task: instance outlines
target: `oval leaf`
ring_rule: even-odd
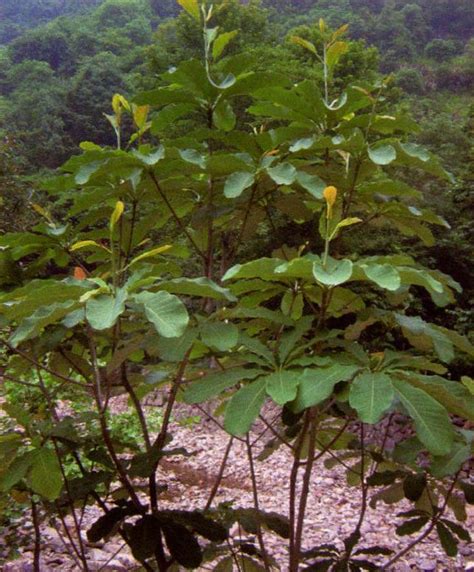
[[[183,334],[189,321],[189,317],[185,306],[177,297],[164,291],[161,291],[156,293],[144,292],[135,297],[136,301],[144,306],[145,314],[149,321],[153,324],[160,335],[169,338],[179,337]]]

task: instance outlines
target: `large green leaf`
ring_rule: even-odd
[[[177,120],[195,111],[196,106],[191,103],[172,103],[159,112],[152,120],[151,133],[154,135],[159,135],[167,130],[167,128]]]
[[[283,263],[283,260],[276,258],[262,258],[243,264],[238,264],[230,268],[225,274],[222,279],[224,281],[239,278],[259,278],[263,280],[273,280],[277,278],[275,274],[275,269]]]
[[[35,451],[34,460],[28,477],[29,483],[33,491],[51,501],[58,499],[62,486],[62,478],[61,469],[57,457],[53,450],[44,448]]]
[[[293,408],[297,412],[301,411],[309,407],[319,404],[330,396],[336,384],[342,381],[348,381],[355,375],[361,366],[338,364],[337,363],[329,367],[323,367],[315,369],[306,369],[301,377],[297,396]]]
[[[282,405],[291,401],[296,397],[298,385],[302,374],[302,371],[286,370],[280,370],[265,377],[266,383],[266,389],[268,394],[277,404]]]
[[[59,322],[77,306],[77,303],[70,301],[61,303],[54,303],[38,308],[30,317],[23,319],[18,327],[11,336],[9,342],[15,347],[27,340],[36,337],[46,326]]]
[[[198,278],[178,278],[166,281],[164,281],[152,286],[158,290],[163,290],[175,294],[180,294],[192,296],[198,296],[204,298],[210,298],[220,300],[226,300],[234,303],[237,299],[229,290],[220,286],[213,281],[205,277],[200,277]]]
[[[435,458],[431,464],[430,470],[434,477],[441,479],[454,474],[462,467],[464,463],[470,459],[472,455],[471,444],[461,443],[455,443],[450,454]]]
[[[233,435],[241,435],[247,433],[250,429],[253,423],[259,414],[265,400],[266,386],[266,381],[263,379],[259,379],[239,389],[227,405],[224,424],[226,430]]]
[[[315,198],[318,199],[323,199],[323,194],[324,188],[327,186],[325,182],[317,176],[301,171],[299,171],[296,178],[297,182]]]
[[[0,296],[1,312],[5,314],[8,319],[13,320],[30,317],[35,311],[41,307],[79,299],[82,294],[91,286],[86,280],[82,285],[76,281],[72,282],[60,281],[52,280],[32,280],[23,287],[4,293]]]
[[[454,437],[454,430],[450,421],[449,416],[445,408],[423,390],[414,387],[403,380],[393,379],[392,384],[401,402],[410,416],[414,420],[417,433],[420,440],[427,448],[431,452],[435,455],[446,455],[450,453]]]
[[[186,309],[183,303],[175,296],[164,291],[161,291],[156,293],[146,292],[141,293],[134,297],[136,301],[144,306],[145,314],[149,321],[153,324],[160,335],[169,338],[179,337],[183,334],[189,321],[189,317]]]
[[[11,463],[5,466],[5,462],[2,458],[3,467],[0,471],[0,491],[7,492],[25,477],[34,460],[34,451],[30,451],[16,457]]]
[[[336,286],[348,281],[352,277],[353,263],[347,259],[338,260],[328,257],[326,266],[325,267],[321,261],[315,261],[313,265],[313,274],[317,281],[327,286]]]
[[[462,383],[444,378],[436,375],[423,375],[418,373],[410,372],[406,371],[397,371],[396,375],[402,378],[415,387],[421,389],[430,395],[439,402],[451,413],[474,422],[474,397]]]
[[[448,334],[448,332],[432,324],[426,322],[418,316],[407,316],[400,314],[395,314],[395,320],[400,325],[405,336],[414,347],[424,351],[429,347],[433,346],[440,359],[445,363],[449,363],[454,357],[453,343]]]
[[[237,368],[232,368],[207,375],[203,378],[193,382],[187,387],[184,393],[184,398],[186,402],[192,404],[201,403],[220,394],[220,393],[233,386],[240,381],[253,379],[265,372],[259,369],[248,369],[239,367]]]
[[[86,319],[94,330],[104,330],[113,326],[116,322],[118,318],[125,310],[125,304],[127,297],[127,291],[122,288],[118,289],[115,296],[103,295],[88,299],[86,306]]]
[[[351,385],[349,401],[352,407],[357,410],[360,419],[365,423],[373,424],[379,421],[384,412],[391,406],[394,398],[394,393],[390,377],[384,373],[376,372],[364,372],[356,377]]]
[[[201,327],[201,339],[206,345],[219,351],[225,351],[229,350],[237,345],[239,338],[239,330],[234,324],[222,322],[206,322]]]
[[[400,287],[401,283],[400,275],[397,269],[388,264],[369,264],[371,265],[361,264],[363,270],[368,279],[375,283],[382,288],[392,291],[396,290]]]
[[[274,167],[267,168],[267,172],[272,179],[279,185],[290,185],[296,180],[297,174],[295,167],[289,163],[282,163]]]
[[[228,198],[235,198],[241,195],[243,192],[245,190],[253,185],[255,178],[253,173],[241,171],[232,174],[227,180],[224,187],[224,195]]]
[[[391,145],[380,145],[380,146],[369,148],[368,153],[370,158],[372,162],[378,165],[388,165],[396,159],[397,155],[395,148]]]
[[[228,100],[221,99],[215,108],[213,114],[213,119],[214,123],[217,128],[227,132],[231,131],[235,127],[236,121],[236,117],[231,105]]]

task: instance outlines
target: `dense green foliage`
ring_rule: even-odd
[[[288,542],[289,570],[312,569],[351,570],[389,568],[403,556],[390,538],[385,547],[370,546],[362,531],[369,503],[410,501],[412,510],[401,513],[396,534],[423,537],[434,532],[448,556],[456,555],[458,541],[470,539],[463,525],[474,492],[461,471],[473,450],[474,395],[466,364],[474,349],[464,336],[471,317],[456,301],[471,273],[467,244],[473,177],[469,143],[472,118],[461,91],[454,102],[403,96],[398,84],[414,94],[424,93],[427,74],[417,77],[417,56],[431,70],[439,60],[466,65],[457,42],[466,33],[460,20],[458,39],[436,19],[448,10],[446,2],[429,3],[368,2],[335,2],[285,3],[280,12],[266,14],[257,3],[222,2],[212,10],[207,2],[179,0],[186,11],[152,31],[158,15],[146,0],[107,0],[90,12],[49,22],[14,39],[4,50],[5,135],[0,182],[7,208],[14,210],[14,193],[35,219],[16,226],[2,220],[0,318],[6,392],[0,444],[0,504],[9,496],[32,507],[33,514],[72,511],[93,501],[104,513],[87,532],[91,543],[119,533],[145,570],[196,568],[204,561],[223,571],[244,565],[268,572],[277,566],[266,551],[262,528]],[[171,443],[169,421],[178,400],[193,405],[212,404],[213,415],[231,436],[246,443],[251,469],[255,452],[248,433],[268,400],[279,412],[266,453],[287,445],[295,460],[289,471],[289,517],[228,504],[195,509],[163,510],[157,469],[164,456],[186,455],[186,443]],[[361,489],[360,520],[342,543],[302,549],[308,487],[315,460],[325,455],[348,470],[348,483]],[[412,430],[393,448],[366,438],[366,427],[401,414]],[[35,190],[18,176],[21,160],[39,167],[55,167],[74,149],[73,155]],[[378,74],[378,51],[363,44],[370,31],[379,47],[382,66],[392,69],[405,48],[410,68],[398,71],[395,82]],[[110,417],[110,397],[117,392],[127,392],[131,406],[122,423]],[[167,396],[158,420],[144,410],[143,399],[157,389]],[[254,538],[250,543],[229,535],[235,523]],[[85,571],[88,564],[79,535],[76,554]],[[353,21],[356,39],[350,40],[342,16]],[[66,418],[57,413],[59,400],[72,406]],[[460,109],[459,129],[449,121]]]

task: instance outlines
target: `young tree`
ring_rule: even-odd
[[[56,218],[55,209],[35,208],[42,218],[32,232],[3,236],[0,243],[23,268],[24,284],[0,296],[7,360],[5,379],[35,389],[45,402],[43,422],[11,403],[5,409],[22,429],[4,437],[0,490],[31,494],[33,515],[38,522],[37,494],[55,505],[61,516],[67,506],[76,528],[74,547],[82,569],[89,569],[76,506],[93,498],[104,513],[87,532],[91,543],[119,533],[145,570],[199,567],[205,561],[217,570],[272,569],[276,565],[267,549],[264,531],[271,530],[288,541],[288,569],[388,569],[434,530],[448,555],[455,555],[458,540],[470,535],[448,512],[453,500],[472,502],[472,486],[461,478],[462,465],[472,454],[472,434],[458,429],[449,416],[473,419],[472,381],[458,382],[442,377],[456,350],[473,354],[472,346],[459,334],[420,319],[407,302],[422,287],[440,308],[453,303],[458,284],[445,274],[422,266],[404,252],[368,257],[349,250],[345,234],[390,225],[403,234],[434,242],[429,226],[446,224],[438,215],[413,203],[419,193],[397,177],[404,170],[450,179],[433,155],[407,140],[414,124],[406,118],[378,112],[386,84],[357,82],[338,94],[333,84],[334,69],[347,48],[344,26],[334,31],[320,20],[321,49],[302,37],[292,38],[323,66],[323,87],[308,79],[295,84],[277,73],[254,72],[247,54],[224,57],[233,35],[214,26],[212,7],[196,0],[179,0],[189,16],[202,28],[204,58],[188,60],[162,75],[162,86],[129,100],[116,93],[108,119],[116,134],[116,148],[82,142],[82,154],[71,158],[45,188],[69,214]],[[218,421],[230,435],[228,452],[237,438],[247,447],[255,507],[213,506],[217,482],[203,510],[164,509],[156,470],[165,456],[186,454],[184,442],[170,447],[169,422],[178,399],[197,405],[219,399]],[[360,490],[360,519],[340,545],[318,545],[303,551],[306,507],[312,472],[318,459],[328,455],[347,468]],[[270,514],[260,509],[251,428],[268,399],[280,410],[280,418],[271,422],[272,447],[289,446],[295,460],[289,470],[289,515]],[[390,547],[369,546],[362,533],[373,487],[380,487],[372,500],[407,497],[415,506],[402,514],[398,534],[418,534],[407,547],[392,554]],[[141,429],[142,443],[131,447],[111,431],[109,411],[113,377],[128,395]],[[276,217],[308,224],[312,234],[295,248],[279,242],[277,251],[250,253],[246,244],[261,229],[273,233]],[[396,411],[412,421],[413,434],[393,450],[367,439],[367,427],[385,417],[389,426]],[[153,435],[141,399],[156,386],[167,392],[161,429]],[[94,405],[94,413],[61,420],[54,401],[66,388],[68,398]],[[234,110],[242,97],[250,100],[248,125],[238,124]],[[229,537],[233,524],[257,537],[253,545]],[[168,127],[187,120],[186,132],[177,136]],[[172,247],[163,231],[166,224],[174,224]],[[125,117],[134,124],[130,139],[123,130]],[[78,468],[73,480],[65,470],[68,463]]]

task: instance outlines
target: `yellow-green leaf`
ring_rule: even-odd
[[[331,45],[328,49],[326,53],[326,59],[328,67],[332,68],[336,65],[342,55],[348,51],[348,43],[341,41],[337,41]]]
[[[357,217],[349,217],[339,222],[331,235],[330,239],[332,240],[336,235],[341,228],[353,225],[364,221]]]
[[[226,32],[219,35],[214,42],[212,52],[213,58],[216,59],[221,55],[225,48],[232,39],[237,35],[238,31],[234,30],[235,31]]]
[[[135,106],[133,110],[133,115],[134,121],[136,125],[140,130],[144,128],[146,123],[150,107],[147,105],[142,106]]]
[[[153,257],[166,251],[172,248],[172,245],[165,245],[153,249],[142,254],[136,257],[130,262],[129,266],[130,266],[144,259],[148,258]]]
[[[111,216],[110,223],[110,230],[113,231],[114,227],[121,217],[124,211],[125,206],[123,202],[121,201],[117,201],[115,208]]]
[[[177,0],[178,4],[192,16],[195,20],[199,22],[200,18],[199,5],[197,0]]]
[[[123,107],[125,109],[130,112],[130,105],[128,101],[127,101],[125,97],[119,94],[114,94],[113,98],[112,99],[112,108],[114,112],[116,115],[120,115]]]
[[[349,24],[345,24],[341,26],[332,34],[332,41],[335,41],[338,37],[342,35],[348,30],[349,26]]]
[[[310,42],[298,36],[290,36],[290,41],[295,44],[305,48],[317,56],[317,52],[316,48],[313,43]]]
[[[109,252],[110,252],[109,249],[100,244],[93,240],[84,240],[76,243],[71,246],[69,250],[72,252],[83,248],[90,247],[94,247],[101,248]]]

